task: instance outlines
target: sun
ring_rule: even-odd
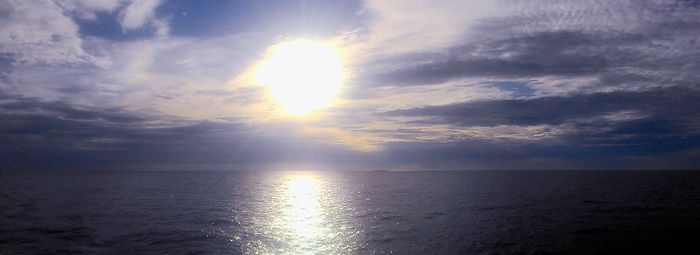
[[[317,110],[331,106],[339,93],[345,75],[342,64],[340,51],[333,43],[304,39],[299,39],[282,42],[270,48],[268,57],[258,66],[254,76],[257,83],[266,87],[270,96],[277,101],[285,114],[294,115],[304,115]]]

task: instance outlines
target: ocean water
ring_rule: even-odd
[[[520,171],[432,172],[78,172],[0,173],[0,254],[514,254],[571,254],[652,252],[667,253],[684,249],[700,252],[700,172],[684,171]]]

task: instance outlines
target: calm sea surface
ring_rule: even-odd
[[[592,253],[653,251],[666,252],[687,248],[700,252],[700,172],[678,171],[507,171],[483,172],[115,172],[0,173],[0,254],[485,254],[538,253]]]

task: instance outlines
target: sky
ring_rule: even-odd
[[[486,170],[517,169],[692,169],[700,166],[700,2],[660,0],[598,1],[587,0],[533,1],[503,0],[467,1],[448,0],[434,1],[323,1],[45,0],[3,0],[0,9],[0,169],[5,170],[335,170]],[[334,104],[305,117],[285,116],[266,89],[251,80],[251,74],[275,44],[297,39],[333,42],[341,52],[346,75]]]

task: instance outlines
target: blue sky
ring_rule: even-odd
[[[700,40],[700,12],[697,1],[490,1],[245,1],[124,0],[76,1],[60,0],[8,1],[0,7],[0,146],[0,167],[4,169],[306,169],[393,170],[498,169],[586,169],[697,168],[700,164]],[[316,112],[309,118],[283,116],[265,88],[255,84],[249,77],[275,44],[296,39],[332,41],[341,49],[347,75],[335,105]]]

